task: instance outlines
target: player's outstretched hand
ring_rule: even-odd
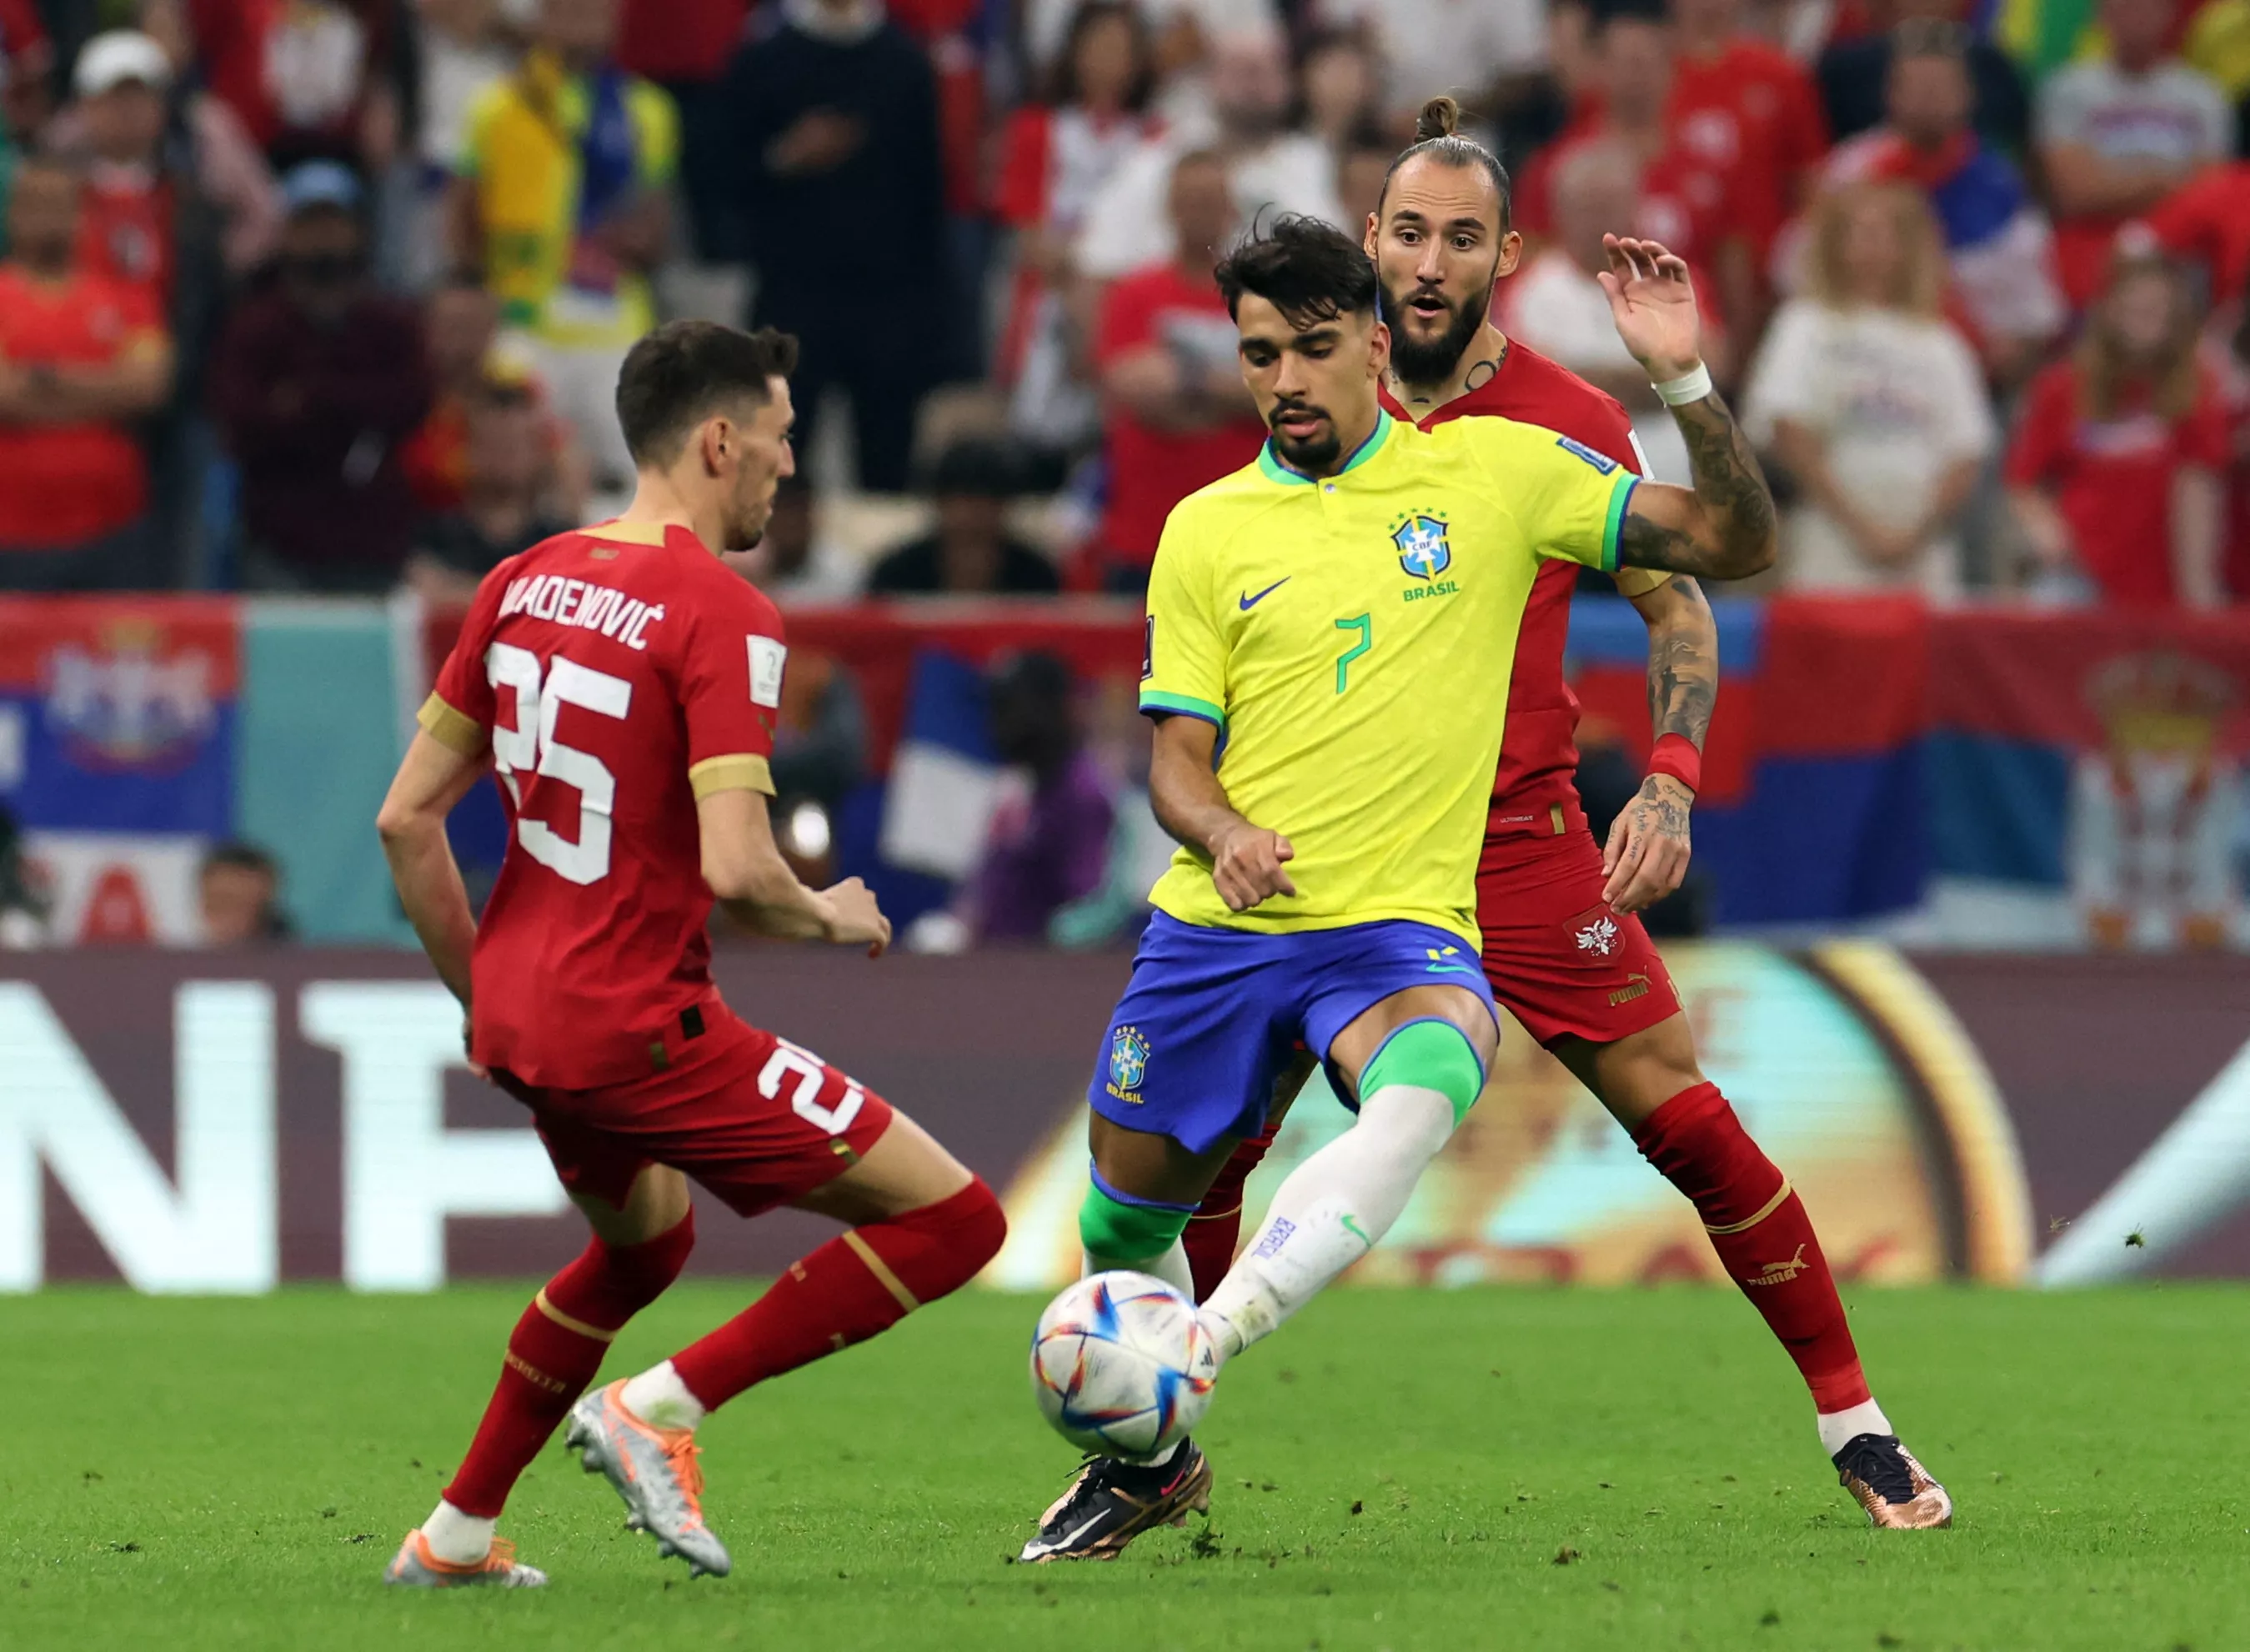
[[[888,946],[893,933],[890,921],[881,913],[874,896],[860,878],[854,877],[822,891],[834,914],[826,939],[838,945],[866,946],[869,958],[880,957]]]
[[[1293,844],[1282,835],[1244,822],[1212,843],[1214,885],[1232,912],[1247,911],[1275,894],[1294,896],[1298,891],[1282,865],[1294,857]]]
[[[1700,314],[1687,262],[1656,242],[1605,234],[1603,240],[1610,267],[1598,274],[1619,336],[1653,382],[1661,383],[1692,374],[1701,362]]]
[[[1619,913],[1640,911],[1674,891],[1684,879],[1691,856],[1689,817],[1694,794],[1670,774],[1652,774],[1645,780],[1638,795],[1613,822],[1605,850],[1605,900]]]

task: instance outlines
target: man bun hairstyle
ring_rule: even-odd
[[[1213,274],[1232,315],[1238,317],[1240,300],[1246,293],[1272,302],[1294,328],[1304,329],[1349,314],[1373,314],[1380,289],[1377,272],[1357,241],[1322,219],[1286,213],[1238,243],[1218,264]]]
[[[788,377],[797,363],[798,346],[795,336],[767,327],[752,333],[703,320],[679,320],[655,328],[632,346],[620,371],[615,405],[625,443],[637,465],[660,468],[677,461],[690,435],[707,418],[742,404],[763,405],[770,396],[770,380]]]
[[[1414,135],[1417,144],[1458,134],[1460,108],[1457,100],[1449,95],[1439,94],[1425,101],[1418,114]]]
[[[1512,227],[1512,187],[1508,172],[1495,154],[1483,144],[1459,132],[1461,107],[1454,98],[1441,93],[1425,101],[1417,115],[1414,143],[1393,158],[1376,209],[1380,218],[1391,180],[1400,168],[1411,161],[1427,155],[1439,164],[1458,169],[1475,167],[1483,170],[1494,186],[1499,203],[1499,229],[1504,233]]]

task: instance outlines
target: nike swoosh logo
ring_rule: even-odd
[[[1094,1516],[1073,1531],[1066,1534],[1049,1547],[1051,1552],[1066,1551],[1080,1538],[1101,1522],[1105,1516],[1104,1512],[1097,1512]]]
[[[1372,1242],[1360,1226],[1354,1217],[1347,1214],[1340,1218],[1342,1225],[1356,1236],[1371,1249]]]
[[[1432,963],[1425,966],[1425,973],[1450,973],[1470,974],[1475,973],[1467,967],[1463,966]]]
[[[1288,575],[1253,595],[1245,594],[1239,598],[1240,610],[1246,612],[1283,584],[1288,582]]]

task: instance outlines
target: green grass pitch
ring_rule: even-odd
[[[1025,1569],[1004,1563],[1074,1461],[1034,1414],[1023,1368],[1032,1300],[973,1293],[921,1312],[892,1335],[750,1394],[707,1427],[707,1512],[737,1558],[731,1579],[695,1582],[622,1526],[613,1495],[551,1447],[521,1485],[503,1528],[555,1580],[544,1592],[390,1593],[376,1580],[402,1532],[424,1515],[468,1435],[525,1291],[474,1288],[419,1299],[294,1291],[259,1301],[155,1300],[81,1290],[0,1302],[0,1389],[10,1403],[0,1468],[0,1645],[10,1649],[2229,1649],[2250,1646],[2250,1552],[2240,1412],[2250,1292],[2171,1287],[2061,1297],[1949,1291],[1849,1293],[1878,1394],[1959,1504],[1951,1532],[1874,1533],[1833,1483],[1794,1373],[1742,1302],[1719,1291],[1336,1292],[1229,1370],[1203,1432],[1218,1480],[1211,1522],[1154,1535],[1115,1564]],[[611,1369],[635,1369],[734,1310],[744,1291],[701,1284],[662,1302],[621,1338]]]

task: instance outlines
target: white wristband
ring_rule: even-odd
[[[1662,402],[1673,408],[1702,400],[1713,393],[1714,385],[1711,375],[1707,366],[1699,363],[1693,371],[1673,380],[1653,384],[1653,388]]]

